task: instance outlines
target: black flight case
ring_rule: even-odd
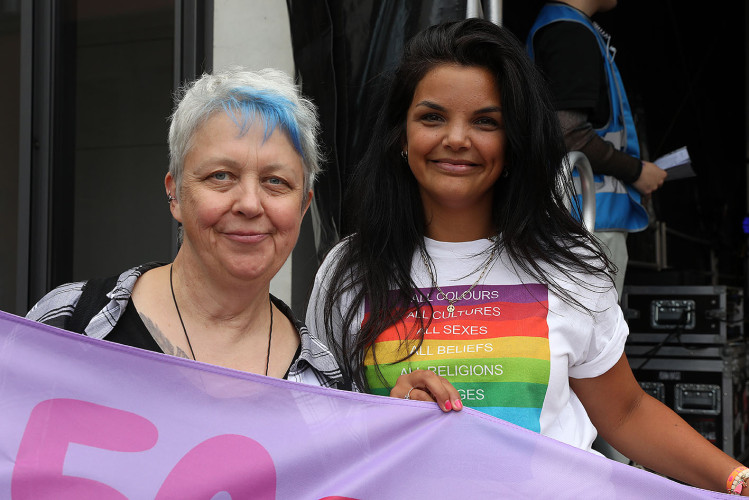
[[[739,288],[724,286],[629,286],[624,288],[621,304],[631,332],[624,350],[636,378],[647,392],[670,407],[701,434],[729,455],[742,459],[747,455],[748,416],[747,405],[747,353],[743,323],[743,291]]]

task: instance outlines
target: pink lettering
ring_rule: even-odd
[[[113,451],[136,452],[148,450],[154,446],[158,438],[158,430],[149,420],[132,413],[84,401],[69,399],[50,399],[37,404],[31,413],[20,444],[11,480],[11,492],[14,500],[36,500],[42,498],[54,498],[60,500],[72,500],[84,498],[95,498],[103,500],[125,499],[126,497],[113,488],[97,481],[84,478],[63,475],[62,470],[69,443],[74,443]]]
[[[133,413],[79,400],[69,399],[50,399],[37,404],[32,410],[21,440],[11,479],[11,492],[13,500],[37,500],[43,498],[54,498],[58,500],[76,500],[82,498],[93,498],[104,500],[127,500],[124,495],[110,486],[95,480],[62,474],[69,443],[73,443],[117,452],[139,452],[151,449],[157,443],[158,431],[150,421]],[[180,460],[164,481],[155,500],[166,500],[174,498],[213,498],[217,493],[226,492],[233,498],[251,498],[259,500],[273,500],[276,495],[276,471],[272,458],[265,448],[254,440],[244,436],[228,434],[211,438],[197,445]],[[329,496],[319,500],[357,500],[351,497]]]
[[[220,492],[227,492],[234,498],[251,498],[257,500],[275,500],[276,484],[276,473],[273,461],[266,449],[254,440],[240,435],[221,435],[202,442],[187,453],[177,464],[166,479],[157,495],[156,500],[164,500],[178,498],[211,498]]]

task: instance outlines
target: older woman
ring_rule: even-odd
[[[565,198],[573,191],[560,174],[566,151],[558,123],[543,81],[515,37],[487,21],[473,19],[430,27],[409,41],[374,130],[370,147],[353,175],[349,210],[355,232],[330,252],[318,273],[307,314],[311,330],[329,338],[342,368],[353,376],[359,389],[394,397],[437,402],[443,411],[460,410],[463,404],[588,451],[597,432],[620,451],[645,466],[694,485],[717,490],[741,491],[749,470],[711,444],[666,406],[645,393],[634,379],[623,350],[628,331],[609,275],[610,265],[599,245],[565,207]]]
[[[319,169],[318,124],[314,105],[302,97],[288,76],[271,68],[256,73],[236,69],[221,74],[205,75],[186,88],[173,113],[169,134],[170,164],[164,183],[171,213],[181,225],[182,243],[173,264],[150,263],[125,271],[103,287],[100,280],[65,284],[47,294],[26,316],[31,319],[119,343],[258,374],[329,386],[341,384],[341,374],[331,354],[292,314],[288,306],[268,293],[270,282],[290,254],[298,238],[301,221],[311,202],[313,181]]]

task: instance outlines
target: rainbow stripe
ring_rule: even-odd
[[[466,299],[457,302],[454,313],[447,312],[448,300],[434,290],[423,289],[424,294],[430,294],[432,307],[424,305],[410,313],[403,322],[384,331],[367,354],[364,361],[371,393],[387,395],[399,376],[417,369],[431,370],[448,379],[461,394],[465,405],[532,430],[540,432],[540,416],[550,377],[550,355],[547,318],[548,308],[548,291],[545,285],[532,285],[492,285],[477,286]],[[469,286],[441,287],[447,298],[461,295]],[[416,334],[426,326],[421,345]],[[370,316],[367,307],[364,322]]]

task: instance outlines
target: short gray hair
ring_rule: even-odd
[[[192,139],[199,128],[217,111],[224,111],[234,119],[243,135],[256,118],[264,122],[266,140],[277,126],[286,134],[301,157],[304,169],[304,203],[319,171],[322,155],[317,140],[319,124],[315,105],[303,96],[288,74],[276,69],[268,68],[253,72],[236,67],[213,75],[207,74],[181,88],[176,97],[176,107],[170,119],[169,140],[169,172],[175,180],[179,195],[185,158],[192,146]]]

